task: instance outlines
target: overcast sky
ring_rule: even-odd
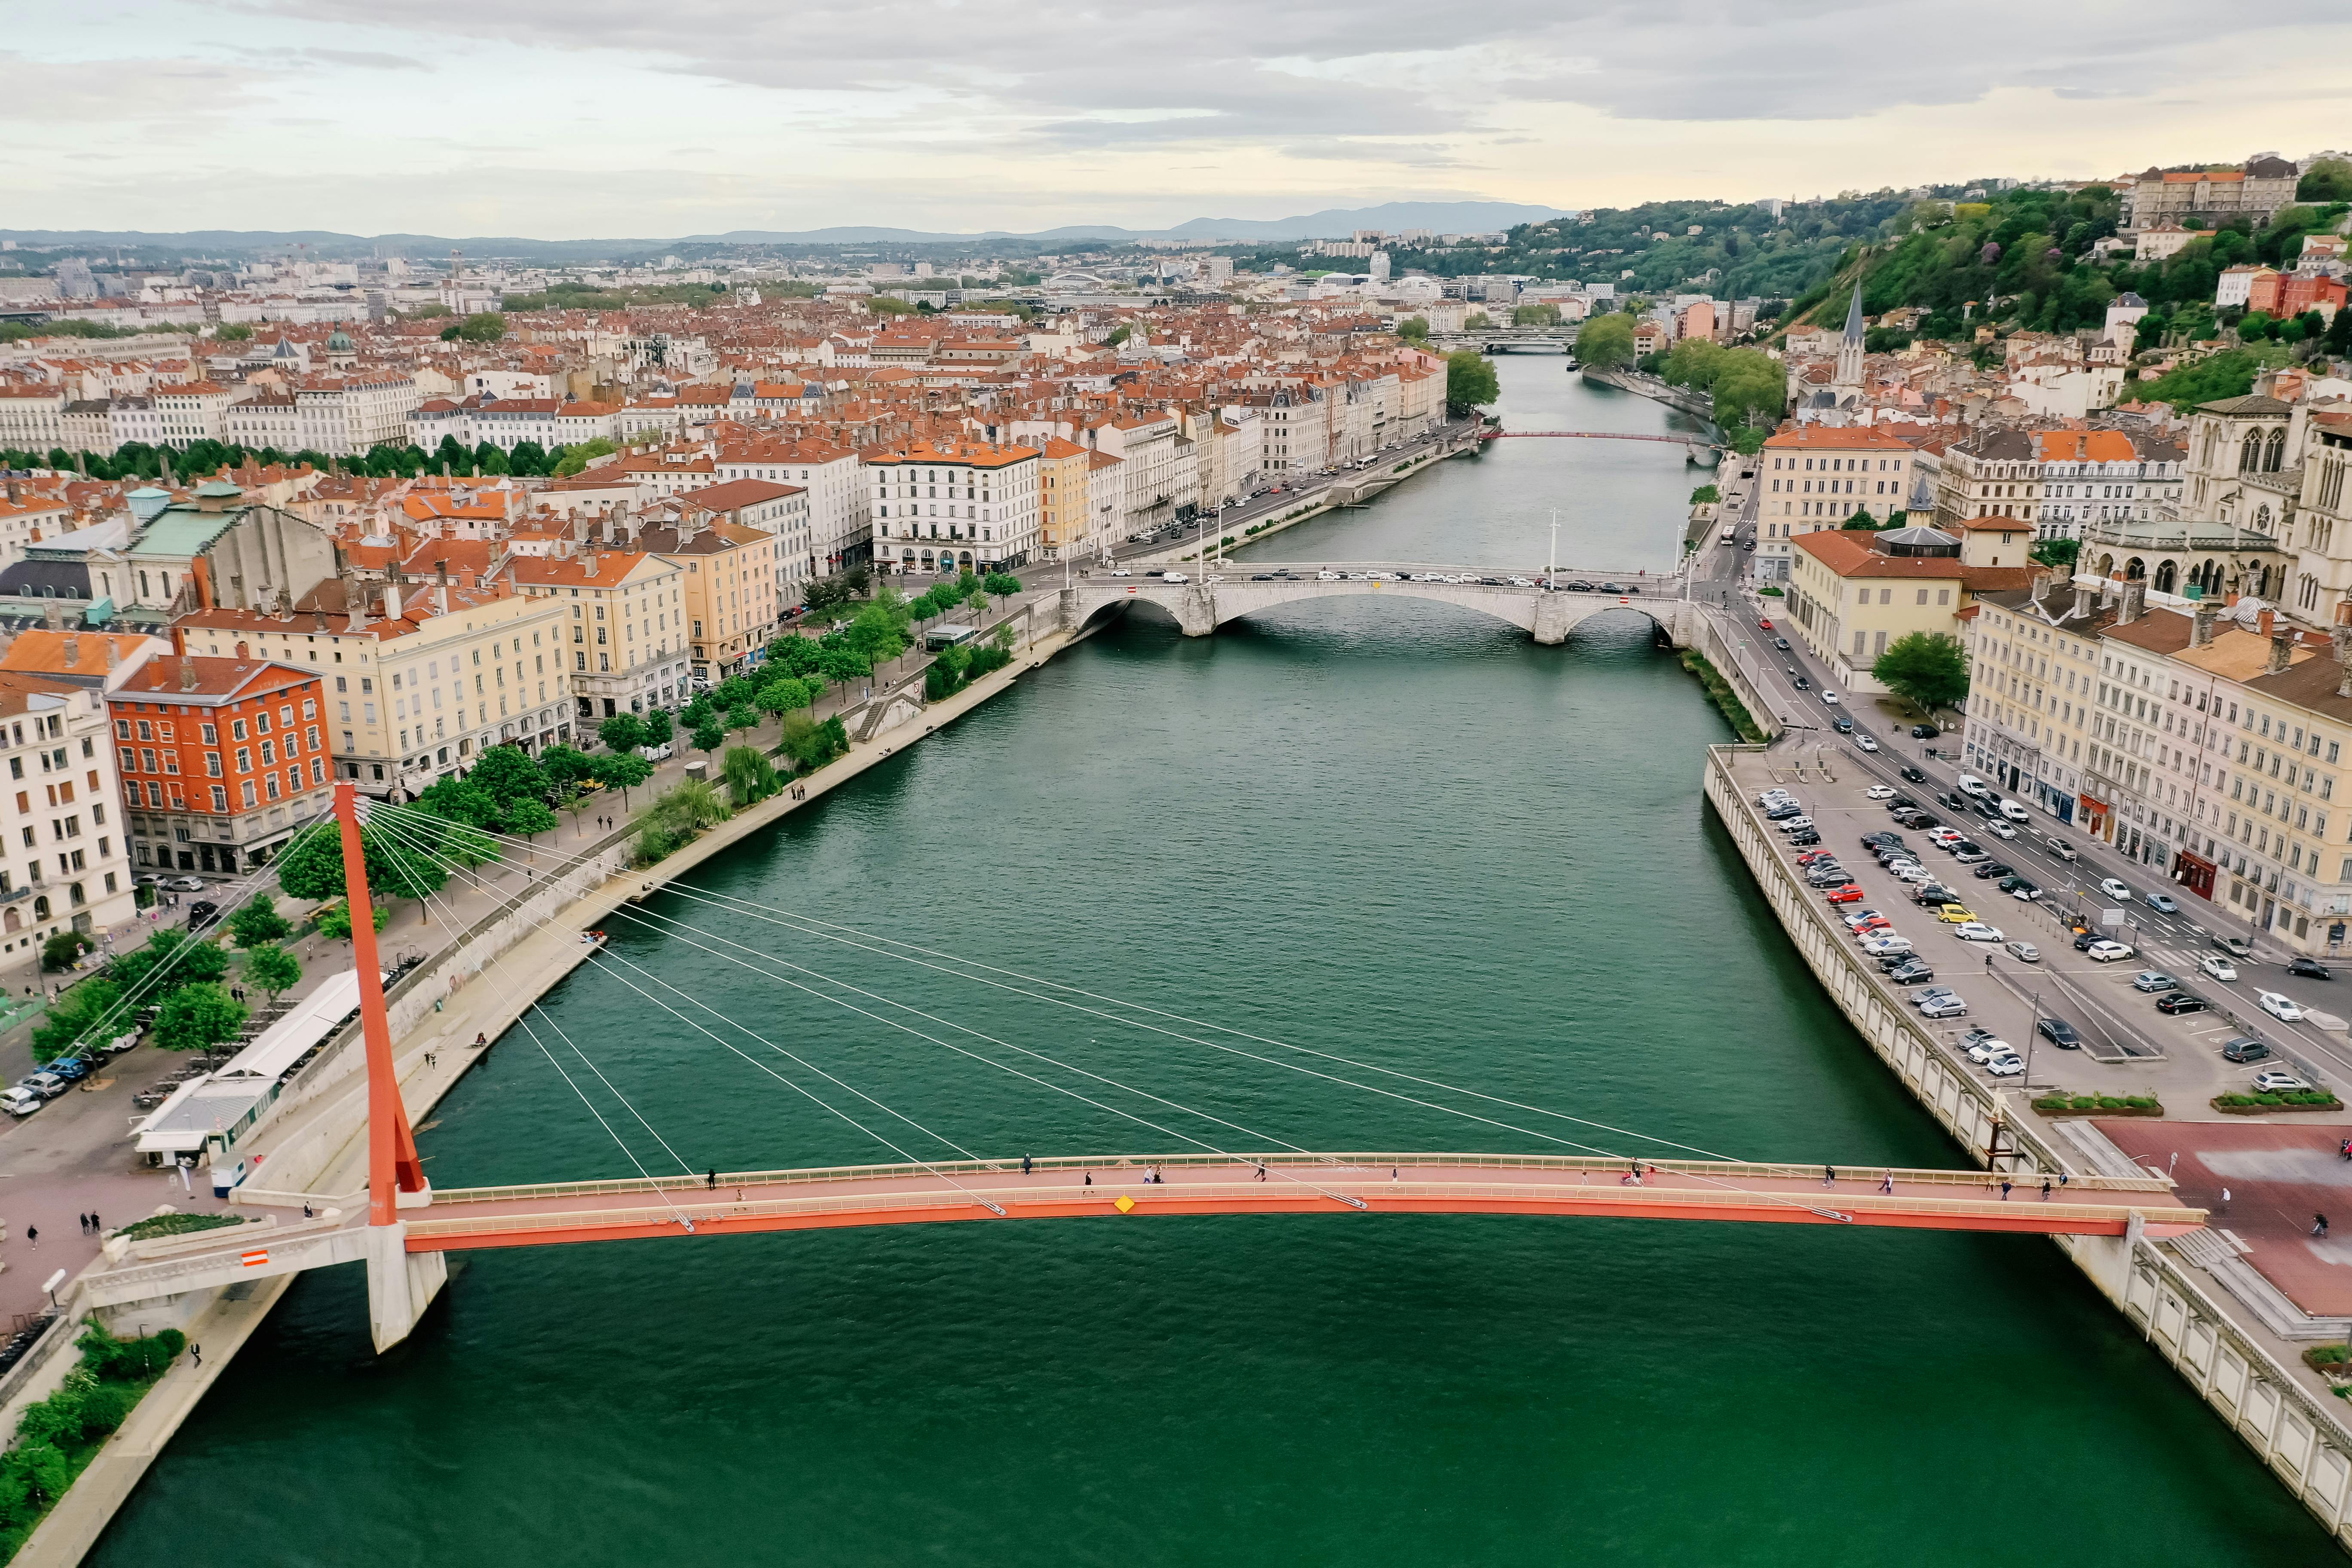
[[[2107,176],[2150,163],[2307,153],[2352,138],[2342,115],[2352,11],[2237,12],[2218,41],[2213,7],[2183,0],[1988,0],[1967,9],[1917,0],[1647,0],[1637,6],[1601,0],[1227,0],[1010,5],[937,0],[83,0],[44,5],[16,0],[0,48],[1,227],[292,228],[584,237],[873,224],[957,230],[1097,222],[1158,228],[1200,216],[1262,218],[1392,200],[1486,198],[1580,207],[1675,196],[1745,199],[1989,175]]]

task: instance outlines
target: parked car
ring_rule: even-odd
[[[1802,807],[1791,799],[1767,804],[1765,814],[1766,819],[1775,821],[1786,820],[1802,814]]]
[[[164,881],[162,886],[170,890],[183,892],[202,892],[207,885],[200,879],[191,876],[184,876]]]
[[[2022,1059],[2013,1054],[1992,1058],[1984,1064],[1986,1071],[1991,1076],[1999,1077],[2021,1076],[2026,1069]]]
[[[1964,1038],[1964,1052],[1971,1061],[1981,1064],[1999,1055],[2014,1054],[2014,1047],[1984,1029],[1973,1029]]]
[[[1980,921],[1971,921],[1958,925],[1952,933],[1962,941],[1991,942],[1999,943],[2004,941],[2004,934],[1997,928]]]
[[[1926,907],[1939,909],[1948,904],[1958,904],[1959,895],[1955,891],[1939,884],[1932,882],[1916,889],[1913,895],[1915,901]]]
[[[1976,915],[1964,905],[1956,901],[1944,903],[1939,909],[1938,917],[1941,921],[1955,925],[1971,922],[1976,920]]]
[[[1860,931],[1866,928],[1873,921],[1883,921],[1885,917],[1874,910],[1850,911],[1841,918],[1850,930]]]
[[[2012,941],[2005,944],[2006,950],[2015,958],[2021,962],[2032,963],[2040,962],[2040,952],[2034,944],[2021,941]]]
[[[37,1071],[17,1080],[16,1087],[38,1095],[44,1099],[52,1099],[65,1092],[68,1086],[66,1079],[51,1072]]]
[[[2041,891],[2039,885],[2021,876],[2011,876],[2003,879],[1996,884],[1998,890],[2021,900],[2030,901],[2038,897]]]
[[[1887,978],[1892,983],[1898,984],[1908,984],[1934,979],[1934,972],[1928,964],[1916,958],[1889,963]]]
[[[2332,971],[2325,964],[2306,955],[2298,955],[2287,964],[2287,972],[2291,974],[2326,981],[2332,979]]]
[[[2100,941],[2093,943],[2085,951],[2089,959],[2102,963],[2115,962],[2133,956],[2135,951],[2126,944],[2111,941]]]
[[[1913,726],[1910,731],[1912,737],[1917,739],[1928,739],[1937,738],[1941,732],[1934,723],[1924,722]]]
[[[1891,786],[1881,784],[1874,784],[1865,791],[1865,797],[1872,800],[1883,801],[1891,798],[1895,793]]]
[[[2233,1063],[2242,1063],[2268,1059],[2272,1054],[2270,1048],[2264,1042],[2247,1037],[2240,1037],[2228,1041],[2220,1050],[2224,1059]]]
[[[2179,912],[2179,906],[2176,900],[2169,896],[2162,893],[2152,892],[2147,896],[2146,901],[2151,909],[2163,913],[2173,914]]]
[[[69,1082],[79,1081],[89,1076],[92,1069],[91,1061],[78,1056],[66,1056],[45,1064],[44,1070]]]
[[[2282,994],[2263,991],[2257,994],[2257,1004],[2264,1012],[2284,1022],[2294,1022],[2302,1019],[2304,1012],[2300,1005]]]
[[[2136,974],[2131,983],[2136,990],[2148,994],[2158,994],[2177,989],[2179,984],[2175,978],[2162,972],[2147,970]]]
[[[1907,939],[1890,934],[1863,942],[1862,949],[1866,954],[1876,959],[1910,955],[1914,951],[1913,945]]]
[[[2219,956],[2208,955],[2200,960],[2199,968],[2210,978],[2222,982],[2235,982],[2238,978],[2238,971],[2226,960]]]
[[[2177,1016],[2210,1010],[2210,1004],[2195,994],[2184,992],[2175,991],[2158,998],[2156,1004],[2158,1012],[2169,1016]]]
[[[1789,836],[1788,842],[1794,847],[1808,847],[1819,845],[1822,841],[1816,829],[1805,829]]]
[[[1860,901],[1866,895],[1859,886],[1851,884],[1829,890],[1826,896],[1828,902],[1834,906]]]
[[[2078,952],[2086,952],[2093,944],[2104,940],[2095,931],[2081,930],[2076,932],[2073,942],[2074,949]]]
[[[2266,1069],[2254,1075],[2252,1083],[2256,1093],[2280,1093],[2309,1090],[2313,1086],[2296,1074],[2280,1069]]]
[[[1939,1020],[1967,1016],[1968,1009],[1964,1002],[1957,995],[1935,1000],[1921,1005],[1920,1012],[1924,1017]]]
[[[1964,840],[1949,847],[1958,863],[1973,867],[1990,862],[1992,858],[1990,852],[1970,841]]]
[[[0,1109],[19,1119],[26,1117],[39,1110],[44,1102],[40,1096],[21,1087],[13,1086],[0,1092]]]
[[[2036,1020],[2036,1032],[2059,1047],[2066,1049],[2080,1049],[2081,1037],[2072,1025],[2063,1019],[2053,1016],[2044,1016]]]
[[[2014,874],[2014,868],[2004,862],[1989,859],[1973,867],[1971,875],[1979,879],[1990,879],[2006,878]]]

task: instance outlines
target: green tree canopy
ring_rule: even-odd
[[[297,957],[272,941],[253,946],[247,955],[242,977],[247,984],[262,989],[274,1003],[278,994],[292,988],[301,978],[302,969]]]
[[[616,752],[630,752],[643,744],[643,726],[636,715],[626,712],[619,712],[604,719],[598,728],[598,739],[609,750]]]
[[[1425,342],[1429,335],[1430,324],[1424,316],[1415,315],[1405,318],[1397,324],[1396,331],[1398,336],[1409,342]]]
[[[266,943],[280,942],[293,931],[294,926],[276,910],[274,900],[266,893],[257,892],[231,914],[227,923],[233,940],[239,948],[252,949]]]
[[[1590,318],[1580,329],[1576,341],[1576,352],[1580,365],[1595,370],[1613,370],[1631,365],[1635,358],[1634,319],[1621,312]]]
[[[1499,398],[1499,384],[1492,361],[1475,351],[1464,350],[1448,354],[1446,400],[1448,410],[1457,417],[1468,414],[1475,406],[1491,405]]]
[[[2299,177],[2295,198],[2301,202],[2328,204],[2352,201],[2352,163],[2340,159],[2319,159]]]
[[[1560,312],[1558,305],[1550,303],[1515,306],[1512,318],[1514,326],[1554,326],[1559,323]]]
[[[625,809],[628,805],[628,791],[647,782],[653,773],[655,765],[634,750],[626,750],[595,759],[596,778],[606,786],[622,789]]]
[[[230,995],[226,987],[215,981],[184,985],[163,1000],[153,1028],[155,1043],[165,1049],[199,1050],[236,1038],[248,1014],[247,1006]]]
[[[729,747],[722,763],[722,776],[738,808],[774,795],[782,784],[774,767],[759,749],[745,744]]]
[[[368,882],[373,899],[381,903],[404,897],[421,898],[438,889],[446,882],[448,872],[436,858],[410,847],[421,837],[417,818],[404,819],[399,838],[382,829],[363,824],[361,835]],[[276,863],[280,887],[289,897],[320,902],[343,898],[345,888],[340,834],[323,830],[301,836]]]
[[[130,1027],[131,1009],[121,1006],[125,992],[113,977],[113,965],[107,972],[70,987],[46,1013],[32,1033],[32,1053],[35,1060],[47,1062],[70,1052],[78,1043],[93,1047]],[[142,1006],[150,998],[141,997]]]
[[[1954,705],[1966,696],[1969,686],[1967,655],[1958,640],[1945,633],[1914,632],[1894,640],[1872,665],[1872,674],[1876,679],[1922,710]]]

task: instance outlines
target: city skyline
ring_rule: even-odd
[[[1742,200],[2003,174],[2089,179],[2160,163],[2305,155],[2338,139],[2326,61],[2351,24],[2317,19],[2242,30],[2219,52],[2188,5],[2083,5],[2053,16],[2006,4],[1955,30],[1924,6],[1685,7],[1668,16],[1622,18],[1602,5],[1491,6],[1444,18],[1445,37],[1430,39],[1422,14],[1310,5],[1273,16],[1227,5],[1007,30],[930,0],[766,11],[737,0],[691,0],[658,13],[600,0],[569,8],[560,37],[523,6],[425,0],[390,17],[346,0],[175,1],[61,10],[19,25],[1,118],[18,150],[17,223],[29,228],[279,228],[525,234],[554,239],[876,224],[959,232],[1096,223],[1153,230],[1202,216],[1261,219],[1397,200],[1495,200],[1580,207],[1680,197]],[[1919,70],[1913,43],[1934,37],[1936,69]]]

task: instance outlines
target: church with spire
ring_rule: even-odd
[[[1832,385],[1839,387],[1859,388],[1863,381],[1865,330],[1861,289],[1858,282],[1851,298],[1843,337],[1839,347]]]

